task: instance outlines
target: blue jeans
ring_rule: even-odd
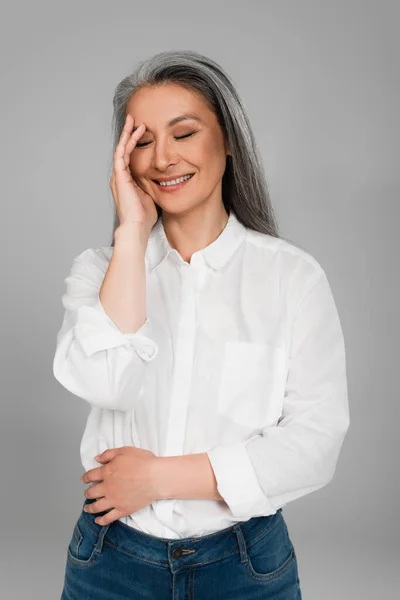
[[[93,514],[82,511],[75,525],[67,551],[64,585],[61,600],[203,600],[251,600],[271,598],[275,600],[302,600],[295,552],[280,508],[274,515],[255,517],[214,533],[199,537],[172,539],[155,537],[137,530],[117,520],[107,525],[102,526],[94,522],[95,518],[107,512]],[[96,500],[85,498],[83,505]]]

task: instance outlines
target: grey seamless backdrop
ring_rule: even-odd
[[[55,599],[61,591],[67,545],[83,499],[79,444],[90,406],[61,387],[52,375],[52,361],[62,316],[61,294],[73,257],[85,249],[110,243],[113,199],[108,187],[111,159],[111,121],[113,88],[137,61],[163,49],[195,49],[217,60],[235,80],[249,113],[265,163],[270,191],[283,235],[302,245],[320,261],[331,282],[346,340],[351,425],[340,456],[335,478],[327,487],[286,506],[285,516],[298,556],[300,577],[305,600],[394,597],[399,588],[398,461],[398,266],[399,172],[396,165],[399,154],[399,39],[397,33],[399,9],[395,2],[281,0],[270,2],[152,2],[119,2],[19,3],[2,10],[1,26],[2,96],[2,236],[3,240],[2,287],[1,552],[0,569],[2,597]]]

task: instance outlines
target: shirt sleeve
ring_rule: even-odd
[[[350,424],[347,387],[345,348],[343,334],[335,302],[325,273],[322,269],[301,295],[294,314],[289,355],[288,372],[281,415],[276,426],[268,426],[249,439],[213,447],[208,453],[216,477],[218,490],[235,516],[242,519],[273,514],[287,503],[319,489],[328,484],[333,478],[342,444]]]
[[[135,333],[122,333],[105,311],[100,301],[99,293],[109,262],[105,252],[101,249],[87,249],[74,259],[70,273],[65,279],[66,291],[62,298],[62,303],[65,310],[62,325],[57,335],[57,341],[53,364],[53,374],[62,386],[75,395],[100,408],[126,411],[134,408],[135,402],[140,392],[148,363],[154,359],[158,352],[158,346],[152,338],[151,324],[148,318]]]

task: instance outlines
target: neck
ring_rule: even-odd
[[[200,207],[184,214],[177,215],[163,211],[162,216],[163,225],[167,239],[171,246],[178,251],[183,260],[189,263],[193,253],[206,247],[218,238],[225,227],[227,223],[229,216],[221,200],[221,203],[214,209]]]

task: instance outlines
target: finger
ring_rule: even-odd
[[[139,126],[132,134],[131,131],[132,125],[129,120],[126,121],[122,131],[120,139],[115,151],[114,156],[114,164],[116,169],[116,173],[119,173],[125,170],[127,166],[126,155],[126,147],[128,142],[130,138],[133,138],[135,146],[137,141],[143,132],[143,128],[144,124],[139,125]],[[131,116],[127,115],[127,119]]]
[[[83,474],[80,479],[83,483],[87,483],[97,481],[101,481],[103,480],[102,471],[103,467],[101,466],[90,470]]]
[[[124,158],[126,165],[127,172],[128,172],[131,178],[131,181],[134,187],[139,188],[138,184],[137,183],[132,174],[130,167],[131,154],[138,140],[142,134],[142,133],[138,136],[133,135],[135,134],[137,130],[132,134],[132,135],[126,147],[126,149]],[[141,128],[141,125],[139,125],[138,130],[140,126]]]
[[[145,130],[145,124],[141,123],[137,128],[131,135],[129,140],[127,143],[125,150],[125,156],[128,160],[128,164],[129,164],[130,156],[138,141],[143,134]]]
[[[112,176],[110,180],[110,187],[114,198],[118,197],[117,196],[117,193],[115,181],[115,170],[114,168]]]
[[[107,514],[96,518],[95,521],[98,524],[102,526],[106,525],[113,522],[117,520],[122,516],[125,516],[122,512],[114,508],[107,513]]]
[[[124,159],[125,149],[127,143],[131,135],[132,124],[130,115],[128,114],[126,117],[124,125],[117,145],[114,152],[114,171],[119,172],[125,170],[125,163]]]
[[[127,166],[127,168],[130,162],[130,156],[132,152],[138,141],[143,134],[145,130],[145,124],[141,122],[135,130],[135,120],[133,120],[133,124],[134,130],[131,134],[127,143],[125,147],[125,151],[124,158]]]
[[[105,492],[104,482],[103,481],[99,481],[86,488],[84,492],[84,496],[89,499],[95,499],[100,498],[104,496]]]
[[[108,510],[113,508],[109,500],[105,497],[98,497],[95,501],[85,504],[83,508],[84,512],[86,512],[90,514],[94,514]]]
[[[94,458],[98,461],[103,462],[107,462],[111,460],[118,455],[118,454],[123,453],[123,448],[125,447],[118,447],[116,448],[110,448],[95,456]]]

